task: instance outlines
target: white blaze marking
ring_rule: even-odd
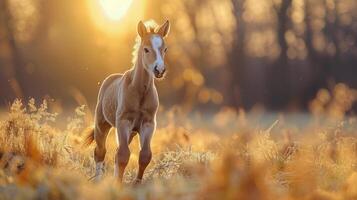
[[[154,68],[156,64],[158,69],[161,73],[164,69],[164,62],[160,52],[160,47],[161,47],[163,42],[161,37],[156,35],[154,35],[151,39],[152,47],[156,54],[156,60],[153,65]]]

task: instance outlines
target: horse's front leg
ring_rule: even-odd
[[[129,140],[132,129],[132,124],[133,123],[128,120],[118,120],[116,124],[117,130],[117,134],[119,147],[118,148],[115,157],[115,167],[114,174],[117,179],[121,182],[123,179],[124,172],[127,165],[130,157]]]
[[[141,148],[139,156],[139,167],[137,177],[135,182],[136,184],[141,182],[144,172],[146,168],[150,162],[152,157],[151,147],[150,145],[152,136],[154,132],[156,126],[155,122],[144,122],[140,129],[140,144]]]

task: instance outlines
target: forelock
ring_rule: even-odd
[[[149,33],[154,34],[155,34],[156,28],[157,30],[158,24],[153,20],[149,20],[144,22],[145,26],[148,30]]]

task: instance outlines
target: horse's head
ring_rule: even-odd
[[[165,44],[164,38],[168,35],[170,28],[170,24],[168,20],[163,24],[155,29],[151,27],[149,31],[144,23],[140,21],[138,24],[138,33],[141,38],[141,44],[139,52],[143,55],[141,56],[144,67],[149,73],[153,75],[157,78],[162,78],[165,74],[166,70],[164,61],[167,48]]]

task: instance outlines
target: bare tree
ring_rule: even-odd
[[[7,0],[2,0],[4,1],[0,1],[0,9],[2,14],[1,17],[2,23],[1,21],[2,28],[4,32],[5,37],[2,39],[6,45],[9,49],[10,55],[5,60],[7,66],[6,67],[8,72],[6,77],[13,93],[17,97],[24,97],[25,76],[26,76],[23,62],[20,51],[17,45],[15,37],[15,30],[9,7]]]
[[[276,62],[272,66],[268,78],[268,82],[270,94],[270,105],[274,108],[282,107],[286,105],[290,97],[289,67],[288,56],[288,44],[285,35],[289,28],[291,21],[289,13],[293,0],[282,0],[279,6],[273,5],[276,15],[277,25],[276,23],[277,28],[276,32],[277,36],[277,41],[280,48],[280,54]]]
[[[233,93],[229,94],[228,105],[233,107],[238,108],[242,105],[242,99],[241,95],[243,87],[245,66],[246,59],[245,44],[244,46],[245,36],[245,23],[243,19],[244,8],[245,0],[232,0],[233,9],[233,13],[235,17],[235,25],[236,29],[231,51],[228,56],[229,58],[228,62],[228,67],[230,76],[230,80],[229,91]]]

